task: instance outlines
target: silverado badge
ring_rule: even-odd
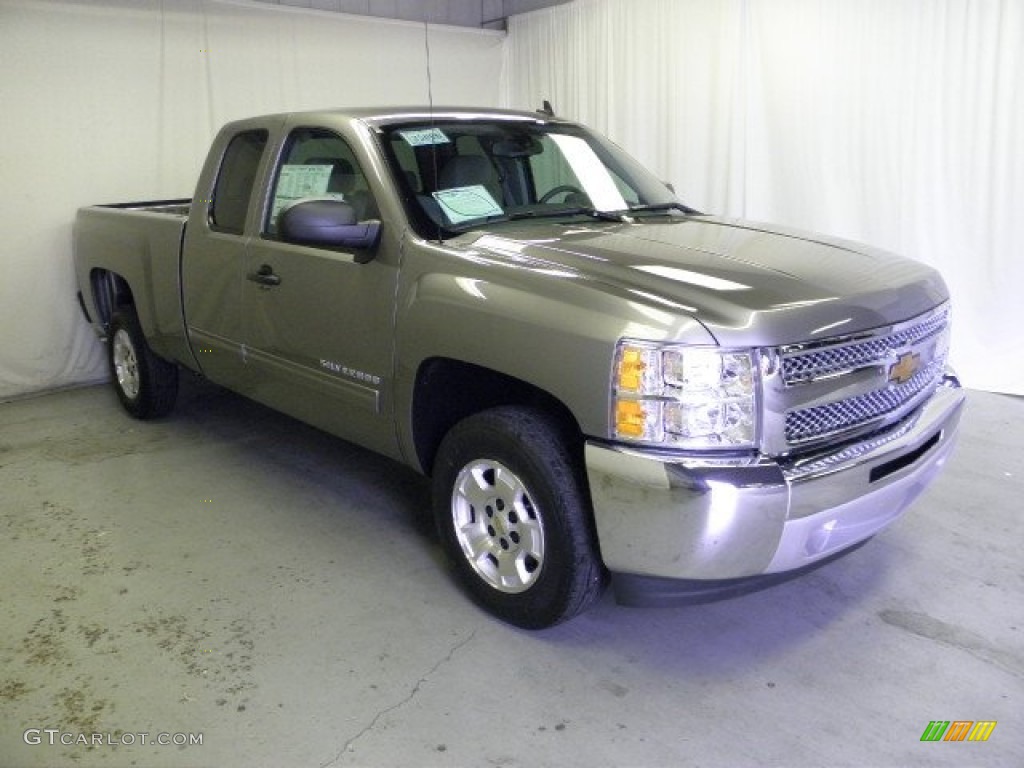
[[[901,385],[907,382],[913,377],[920,367],[920,355],[912,352],[908,352],[899,356],[896,363],[889,368],[888,377],[889,382]]]

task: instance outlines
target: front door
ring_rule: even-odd
[[[344,139],[323,129],[298,128],[288,138],[273,186],[263,235],[248,242],[242,292],[246,351],[251,397],[323,429],[383,453],[394,455],[396,442],[391,405],[394,302],[398,266],[382,245],[373,260],[360,265],[355,252],[286,243],[276,238],[276,217],[282,208],[303,197],[334,197],[352,204],[361,220],[379,216],[357,159]]]

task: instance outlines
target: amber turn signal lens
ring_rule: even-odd
[[[621,400],[616,403],[616,432],[621,436],[638,438],[644,436],[646,416],[643,405],[639,401]]]
[[[618,389],[626,391],[637,392],[641,389],[644,371],[646,367],[643,354],[640,349],[626,347],[622,351],[619,363],[618,378]]]

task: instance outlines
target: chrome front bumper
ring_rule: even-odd
[[[613,574],[675,580],[716,582],[788,572],[805,567],[862,542],[898,518],[934,477],[953,449],[965,395],[952,374],[918,410],[886,432],[822,455],[787,464],[768,459],[712,460],[673,456],[592,441],[586,445],[586,464],[603,561]]]

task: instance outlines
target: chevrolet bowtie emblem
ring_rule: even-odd
[[[911,352],[908,352],[898,357],[897,362],[889,368],[888,377],[889,382],[899,384],[903,384],[910,380],[916,373],[920,366],[920,354],[916,354]]]

